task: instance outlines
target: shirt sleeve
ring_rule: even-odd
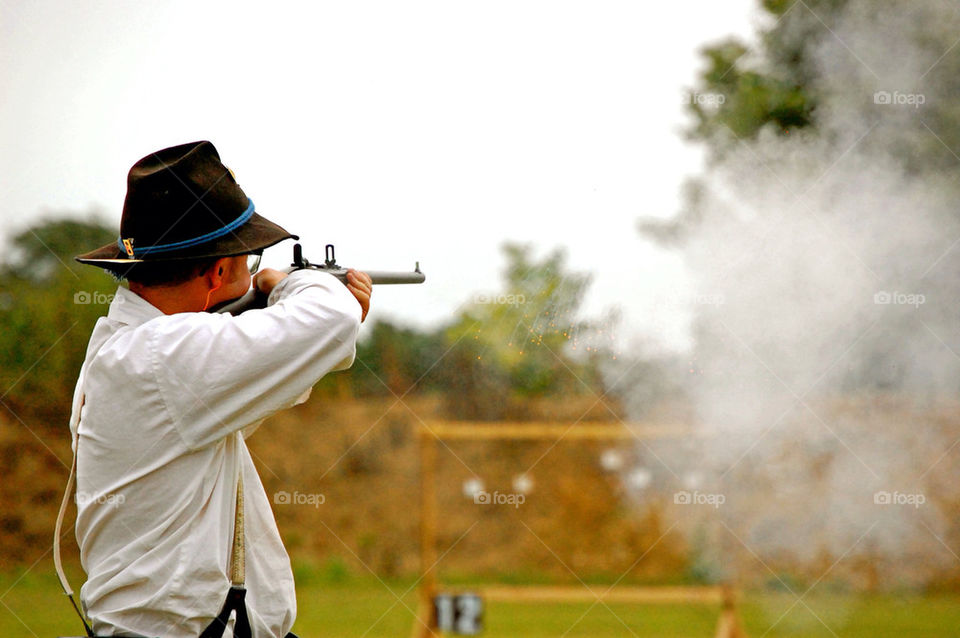
[[[269,298],[267,308],[248,311],[237,316],[207,313],[179,313],[152,320],[146,335],[152,366],[164,404],[175,427],[189,448],[198,449],[264,419],[277,411],[291,406],[323,376],[331,371],[349,368],[354,361],[361,316],[360,304],[343,284],[330,274],[316,271],[294,271],[275,287]]]

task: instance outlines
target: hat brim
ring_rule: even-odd
[[[248,254],[268,248],[286,239],[300,239],[297,235],[290,233],[281,226],[254,212],[249,221],[235,231],[214,241],[184,250],[168,253],[148,254],[141,258],[131,258],[115,243],[111,243],[79,256],[74,259],[81,263],[114,270],[119,266],[134,268],[136,264],[200,259],[218,257],[227,257]]]

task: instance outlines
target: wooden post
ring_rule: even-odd
[[[740,624],[736,608],[736,593],[730,584],[724,584],[722,589],[723,593],[723,600],[721,614],[717,627],[716,638],[746,638],[746,634]]]
[[[419,586],[418,620],[415,624],[413,638],[427,638],[438,635],[433,632],[433,599],[436,593],[436,508],[435,485],[436,453],[436,437],[425,427],[421,426],[418,430],[420,454],[421,517],[420,524],[420,566],[421,578]]]

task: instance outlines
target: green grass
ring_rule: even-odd
[[[749,636],[757,638],[765,634],[771,638],[815,637],[874,638],[887,636],[901,638],[955,636],[960,626],[960,594],[920,596],[868,595],[818,593],[814,591],[799,604],[791,594],[760,592],[747,593],[739,613]],[[561,604],[491,603],[487,609],[485,635],[497,638],[563,636],[575,637],[640,636],[647,638],[712,637],[719,612],[717,607],[668,605],[646,606],[623,604]],[[302,637],[409,637],[416,605],[416,591],[407,591],[413,581],[378,582],[374,579],[359,579],[332,569],[300,578],[298,619],[295,629]],[[51,571],[42,564],[27,574],[13,573],[0,574],[0,637],[36,636],[40,638],[82,634],[82,629],[60,590]]]

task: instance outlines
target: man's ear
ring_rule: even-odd
[[[230,258],[224,257],[225,258],[220,258],[209,268],[205,274],[205,276],[211,288],[216,288],[220,286],[229,265]]]

